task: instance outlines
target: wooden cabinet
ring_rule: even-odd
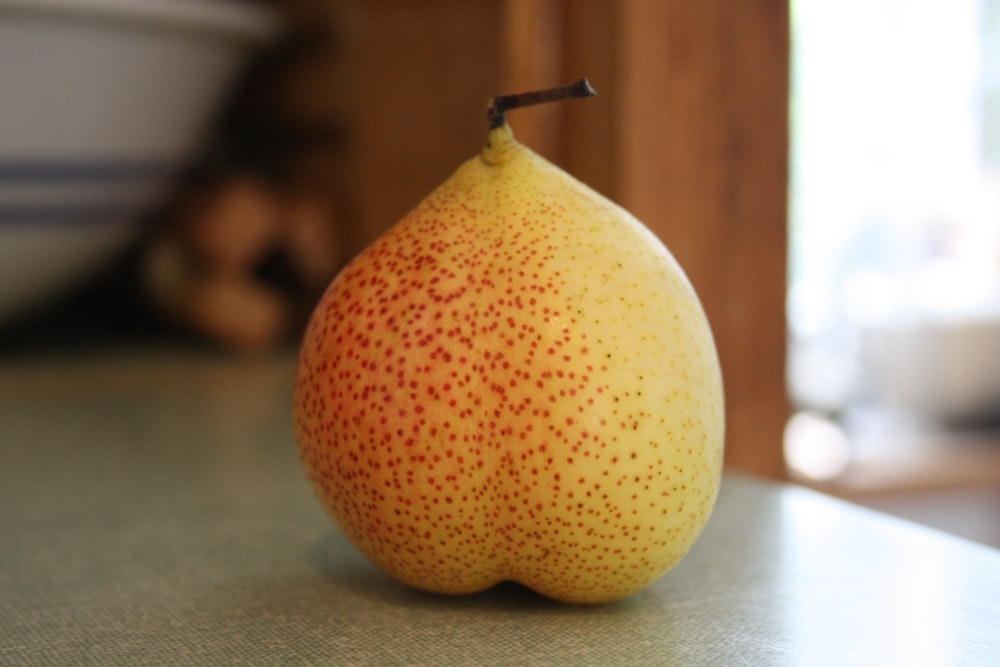
[[[299,12],[335,11],[341,36],[336,77],[307,84],[306,96],[330,97],[347,119],[349,139],[338,171],[349,212],[352,252],[386,229],[481,145],[485,129],[485,104],[492,94],[549,86],[588,75],[598,92],[596,99],[517,111],[509,119],[519,139],[631,210],[663,239],[684,267],[702,299],[715,333],[725,375],[728,420],[727,461],[732,467],[773,477],[785,476],[781,437],[788,415],[785,382],[789,16],[788,2],[780,0],[657,0],[493,0],[485,3],[456,0],[358,0],[332,3],[291,3]]]

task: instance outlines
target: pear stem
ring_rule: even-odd
[[[495,129],[504,125],[505,121],[504,115],[506,111],[527,106],[563,100],[573,98],[582,98],[594,96],[596,92],[592,87],[587,79],[583,78],[573,83],[547,89],[516,94],[495,96],[491,101],[488,107],[487,116],[490,129]]]

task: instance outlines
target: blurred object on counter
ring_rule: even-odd
[[[176,173],[193,154],[227,88],[251,48],[275,34],[276,22],[271,13],[254,5],[227,0],[89,0],[0,0],[0,199],[0,324],[7,325],[72,289],[120,255],[139,238],[152,209],[164,197]]]
[[[285,30],[282,37],[257,53],[223,106],[210,135],[163,214],[161,224],[144,249],[140,269],[144,292],[151,306],[170,323],[202,339],[239,353],[262,353],[298,334],[316,301],[345,258],[339,168],[347,132],[344,117],[328,109],[322,114],[303,106],[293,91],[303,73],[339,61],[336,18],[325,13],[326,21],[282,7]]]
[[[145,289],[151,304],[173,323],[205,339],[242,354],[270,350],[298,331],[319,295],[339,267],[341,256],[336,214],[332,206],[316,196],[285,196],[255,176],[235,175],[204,193],[193,195],[167,227],[149,245],[142,264]]]

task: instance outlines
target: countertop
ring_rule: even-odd
[[[687,559],[650,588],[618,603],[590,607],[556,604],[511,584],[481,594],[456,598],[419,593],[389,579],[345,542],[314,499],[299,466],[291,432],[289,404],[294,358],[288,354],[247,361],[185,348],[0,360],[0,664],[114,664],[631,665],[915,665],[1000,664],[1000,552],[796,487],[726,473],[715,514]]]

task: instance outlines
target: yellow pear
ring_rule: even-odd
[[[712,512],[720,481],[724,427],[722,377],[709,325],[691,284],[665,246],[631,214],[517,142],[496,103],[486,146],[340,272],[320,300],[302,342],[294,393],[294,426],[301,460],[318,499],[357,548],[394,577],[420,589],[452,594],[477,592],[509,579],[559,601],[588,603],[612,601],[642,590],[687,554]],[[508,108],[532,102],[533,97],[497,97]],[[580,95],[582,84],[554,96]]]

